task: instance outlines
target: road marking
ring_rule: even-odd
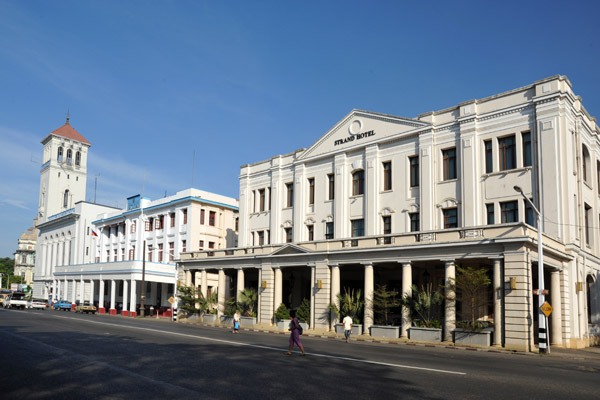
[[[196,335],[174,332],[164,331],[156,329],[131,326],[117,324],[63,316],[55,316],[58,318],[68,319],[87,322],[95,324],[112,326],[116,327],[140,330],[191,338],[215,342],[232,345],[250,347],[282,352],[281,348],[239,342]],[[459,375],[468,375],[462,372],[414,366],[399,364],[382,362],[346,357],[307,352],[306,354],[312,356],[347,361],[375,365],[379,365],[405,369],[411,369],[432,372]]]

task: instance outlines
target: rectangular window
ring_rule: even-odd
[[[314,239],[314,226],[312,225],[307,225],[308,241],[313,241]]]
[[[204,249],[204,240],[200,240],[199,243],[199,249],[202,250]]]
[[[494,204],[492,203],[490,204],[486,204],[487,226],[488,225],[493,225],[494,223]]]
[[[89,247],[86,247],[86,250],[85,255],[88,256],[89,254]]]
[[[329,174],[327,175],[328,183],[328,200],[334,200],[335,192],[335,178],[334,174]]]
[[[235,231],[238,232],[239,230],[239,217],[236,217],[235,220]]]
[[[210,211],[209,214],[209,226],[215,226],[216,214],[216,212],[214,211]]]
[[[271,200],[272,194],[271,187],[269,187],[267,188],[268,192],[268,206],[267,210],[271,211]]]
[[[485,142],[484,140],[485,154],[485,173],[489,173],[493,172],[493,160],[492,141],[490,140],[486,140]]]
[[[131,246],[133,247],[129,250],[129,260],[134,260],[135,256],[135,246]]]
[[[292,241],[292,228],[284,228],[285,235],[285,239],[286,243],[291,243]]]
[[[113,251],[113,259],[115,262],[118,261],[118,251],[119,250],[115,249]]]
[[[164,226],[164,215],[161,215],[157,217],[155,225],[156,225],[155,228],[159,230],[162,230]]]
[[[314,178],[309,178],[308,181],[309,190],[308,199],[308,204],[310,205],[314,205],[315,193],[314,188],[315,190],[315,182]]]
[[[518,222],[518,201],[512,201],[508,202],[500,202],[501,216],[501,223],[505,223]]]
[[[106,262],[110,262],[110,250],[106,250]]]
[[[287,195],[286,200],[286,207],[293,207],[293,183],[285,183]]]
[[[132,221],[130,230],[132,234],[133,233],[136,233],[136,221]]]
[[[215,248],[215,242],[209,242],[209,249],[211,250]],[[210,256],[214,256],[214,251],[209,251],[208,254]]]
[[[263,246],[264,244],[264,231],[259,231],[257,232],[258,238],[258,244],[259,246]]]
[[[204,225],[205,221],[205,210],[203,209],[201,209],[200,216],[200,224],[203,225]]]
[[[382,163],[383,171],[383,190],[386,191],[392,190],[392,163],[389,161]]]
[[[515,149],[515,135],[507,137],[498,139],[499,150],[500,171],[508,170],[516,168]]]
[[[258,190],[259,196],[259,211],[261,212],[265,211],[265,189],[260,189]]]
[[[169,215],[170,223],[170,227],[175,227],[175,213],[170,213]]]
[[[358,170],[360,171],[355,171],[352,175],[352,194],[353,196],[362,195],[364,194],[364,170]]]
[[[121,260],[124,261],[125,261],[125,248],[121,248]]]
[[[525,209],[525,220],[526,224],[536,227],[536,222],[534,216],[534,211],[530,204],[526,201],[524,199]],[[531,202],[534,199],[530,199]]]
[[[325,239],[329,240],[334,238],[334,223],[332,222],[326,222],[325,229]]]
[[[185,252],[187,251],[187,242],[186,240],[182,240],[182,250],[180,251]]]
[[[531,166],[532,164],[532,152],[531,133],[528,131],[522,133],[523,158],[523,166]]]
[[[183,225],[187,224],[187,209],[183,209],[182,212],[183,221],[182,223]]]
[[[159,244],[158,245],[158,262],[163,262],[163,244],[161,243]]]
[[[169,261],[173,261],[174,257],[174,242],[169,242]]]
[[[584,220],[585,226],[584,225],[585,232],[584,230],[585,238],[585,242],[587,246],[590,246],[591,240],[591,233],[592,209],[589,205],[584,203],[585,211],[585,222]]]
[[[351,220],[351,236],[354,237],[360,237],[364,236],[364,219],[357,219],[355,220]]]
[[[149,220],[145,221],[144,226],[145,224],[145,231],[151,231],[151,225]]]
[[[88,225],[87,230],[87,234],[89,237],[90,233],[90,228]]]
[[[413,156],[409,157],[410,171],[410,187],[417,187],[420,185],[420,181],[419,176],[420,176],[419,169],[419,159],[418,154],[417,156]]]
[[[456,148],[451,148],[442,151],[443,161],[443,178],[446,182],[446,180],[452,180],[457,178],[456,169]]]
[[[449,208],[443,210],[443,217],[444,229],[458,228],[457,212],[457,208]]]
[[[382,217],[383,229],[383,233],[384,235],[388,235],[392,233],[391,220],[391,216],[384,216]],[[391,237],[385,237],[384,240],[384,244],[390,244],[391,242]]]
[[[149,245],[148,248],[147,260],[150,262],[154,261],[153,260],[153,249],[152,245]]]
[[[420,231],[420,216],[419,212],[415,212],[413,213],[409,213],[410,223],[410,228],[411,232],[416,232]]]

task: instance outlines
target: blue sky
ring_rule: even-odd
[[[97,202],[123,208],[126,197],[142,192],[145,177],[144,194],[153,199],[190,187],[194,170],[194,187],[238,198],[238,167],[309,146],[354,108],[413,118],[424,112],[450,107],[464,101],[500,93],[557,74],[567,75],[589,113],[600,117],[600,22],[600,1],[554,1],[451,2],[349,1],[78,1],[0,1],[0,257],[12,257],[19,235],[31,225],[37,208],[42,147],[39,140],[63,124],[69,108],[72,125],[92,143],[88,164],[88,200],[94,200],[94,176],[98,176]]]

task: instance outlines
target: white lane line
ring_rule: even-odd
[[[229,340],[212,338],[203,336],[165,331],[149,328],[137,327],[104,322],[94,321],[89,320],[63,316],[55,316],[58,318],[68,319],[96,324],[153,332],[158,333],[198,339],[232,345],[250,347],[276,351],[280,352],[285,351],[280,348],[273,347],[239,342]],[[468,375],[463,372],[413,366],[408,365],[389,363],[367,360],[346,357],[307,352],[306,354],[313,356],[333,359],[367,364],[387,366],[396,368],[409,369],[458,375]]]

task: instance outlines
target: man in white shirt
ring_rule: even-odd
[[[351,317],[347,314],[343,320],[342,322],[344,326],[344,332],[346,343],[348,343],[352,329],[353,322]]]

